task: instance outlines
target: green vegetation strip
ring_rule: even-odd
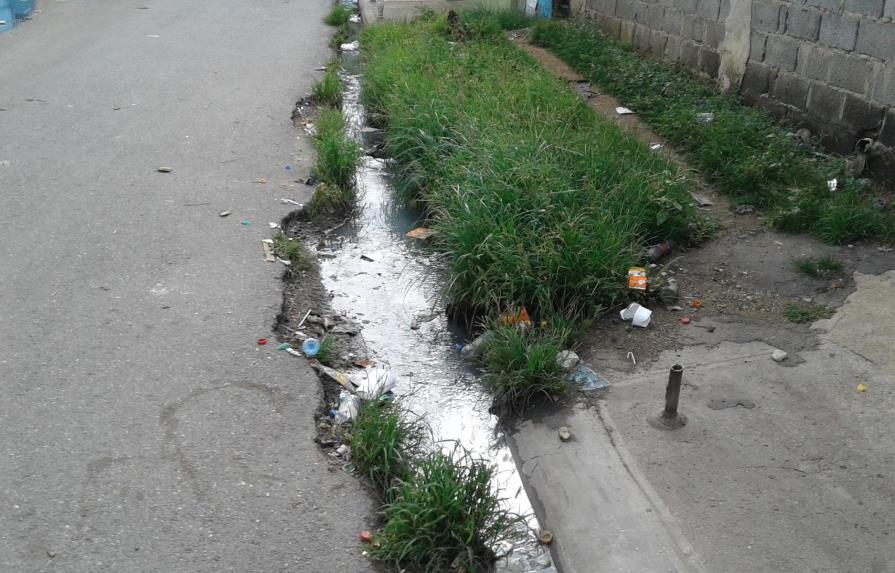
[[[532,28],[531,39],[536,44],[550,49],[585,77],[618,98],[625,105],[633,109],[658,133],[687,153],[689,162],[701,171],[718,189],[734,198],[736,202],[765,208],[769,224],[786,231],[809,232],[830,243],[841,243],[869,237],[895,237],[895,218],[890,208],[881,209],[865,181],[842,180],[843,160],[825,155],[799,143],[762,111],[744,106],[738,97],[719,94],[713,87],[684,71],[636,52],[630,47],[612,41],[592,24],[551,21],[540,22]],[[840,177],[840,189],[831,193],[826,181]]]
[[[365,28],[360,38],[365,59],[364,100],[371,118],[384,128],[386,153],[397,161],[394,167],[398,192],[421,206],[438,233],[435,244],[450,256],[449,297],[455,309],[493,317],[522,303],[539,315],[581,316],[624,298],[626,269],[639,261],[645,243],[670,239],[682,244],[704,237],[708,225],[691,207],[692,180],[597,114],[567,87],[503,37],[498,20],[477,15],[452,26],[443,18],[429,17],[410,24],[388,24]]]

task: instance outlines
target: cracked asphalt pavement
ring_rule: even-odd
[[[227,2],[160,0],[97,2],[42,2],[33,19],[0,36],[0,309],[0,457],[0,570],[22,572],[175,572],[370,571],[356,539],[358,530],[368,527],[372,502],[353,478],[331,468],[313,443],[313,412],[320,398],[318,382],[304,363],[255,340],[269,336],[281,302],[280,266],[264,262],[260,242],[290,209],[279,198],[307,199],[307,188],[294,182],[310,165],[310,148],[289,120],[292,108],[330,57],[322,19],[328,0],[235,0]]]

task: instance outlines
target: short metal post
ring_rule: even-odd
[[[678,408],[682,381],[683,366],[679,364],[675,364],[670,370],[668,382],[666,389],[665,404],[663,411],[648,418],[649,423],[653,426],[660,429],[676,429],[686,424],[687,420],[686,416],[678,412]]]

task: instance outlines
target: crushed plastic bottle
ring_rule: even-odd
[[[315,338],[307,338],[302,344],[302,349],[305,355],[310,358],[315,356],[319,353],[321,345],[319,340]]]
[[[345,423],[353,419],[357,416],[361,401],[361,398],[346,391],[341,391],[339,399],[339,408],[335,411],[334,420],[338,423]]]
[[[605,389],[609,387],[609,381],[600,376],[592,369],[584,363],[579,363],[573,370],[566,375],[566,379],[580,390],[586,392],[597,390]]]

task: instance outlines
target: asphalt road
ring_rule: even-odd
[[[263,261],[260,241],[288,210],[279,198],[306,199],[308,190],[291,182],[306,171],[311,152],[289,120],[293,102],[304,93],[329,55],[322,18],[328,0],[105,0],[43,0],[34,18],[0,37],[0,438],[0,572],[178,572],[367,571],[356,532],[367,525],[372,504],[352,478],[330,468],[311,440],[319,387],[303,362],[255,341],[270,334],[281,299],[280,267]],[[162,164],[174,168],[168,175],[155,171]]]

